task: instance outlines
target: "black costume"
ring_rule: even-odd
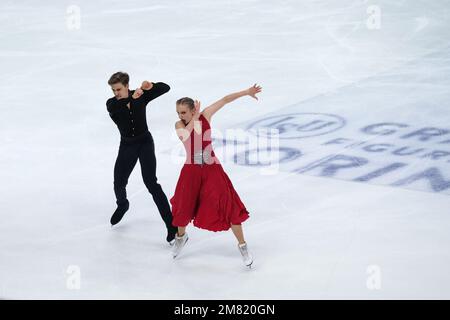
[[[172,241],[176,232],[176,227],[172,226],[172,215],[168,200],[157,180],[156,173],[156,161],[153,138],[147,127],[146,116],[146,105],[152,100],[169,91],[170,87],[163,82],[153,83],[152,89],[142,91],[145,92],[137,99],[132,98],[134,91],[128,90],[129,97],[123,99],[109,98],[106,103],[108,111],[112,119],[117,125],[121,135],[119,150],[114,169],[114,191],[116,196],[118,208],[110,220],[113,225],[119,222],[128,209],[129,205],[126,194],[126,186],[130,175],[138,159],[140,163],[143,180],[155,203],[168,230],[168,234],[167,241]],[[129,102],[130,107],[126,106]]]

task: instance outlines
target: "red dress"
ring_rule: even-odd
[[[200,135],[193,129],[188,139],[183,142],[186,152],[186,161],[182,168],[176,187],[174,196],[170,200],[172,207],[173,220],[172,225],[183,227],[187,225],[193,220],[194,226],[212,231],[224,231],[229,229],[232,225],[239,225],[249,218],[249,214],[234,188],[231,182],[214,153],[211,142],[211,130],[208,120],[201,114],[199,120],[202,127]]]

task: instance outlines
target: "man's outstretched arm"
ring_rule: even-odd
[[[142,84],[141,88],[143,91],[143,95],[142,95],[145,102],[149,102],[154,99],[164,94],[170,90],[170,86],[165,83],[161,82],[155,82],[157,83],[146,81],[145,80]]]

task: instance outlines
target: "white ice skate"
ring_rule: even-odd
[[[173,257],[174,259],[178,256],[185,245],[189,238],[186,232],[184,235],[180,237],[177,234],[175,237],[175,242],[173,246]]]
[[[243,259],[244,264],[249,268],[252,268],[253,261],[253,257],[252,256],[249,252],[248,248],[247,243],[243,243],[245,244],[239,244],[238,247]]]

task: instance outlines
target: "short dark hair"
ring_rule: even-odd
[[[121,82],[124,86],[128,85],[129,81],[129,76],[127,73],[123,72],[117,72],[113,74],[108,81],[108,84],[111,85]]]
[[[187,105],[191,111],[192,110],[195,108],[194,101],[192,98],[186,97],[184,97],[177,100],[176,105],[182,104],[180,105]]]

